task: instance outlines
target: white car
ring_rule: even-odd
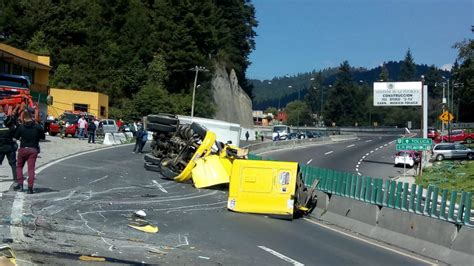
[[[399,151],[395,156],[395,166],[402,165],[408,165],[409,167],[413,167],[415,163],[415,159],[416,155],[415,155],[414,151]]]

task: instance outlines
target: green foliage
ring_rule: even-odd
[[[155,107],[134,106],[136,111],[128,111],[124,113],[136,115],[142,112],[158,109],[172,109],[189,115],[190,105],[189,96],[195,73],[188,70],[195,65],[202,66],[212,70],[212,66],[218,62],[224,64],[228,70],[234,68],[241,85],[248,94],[252,96],[252,86],[246,82],[245,72],[249,64],[248,56],[255,47],[255,28],[257,24],[253,5],[246,0],[215,1],[211,0],[193,1],[181,1],[165,0],[153,1],[131,0],[107,1],[103,0],[93,1],[84,0],[66,1],[40,0],[22,1],[6,0],[0,2],[0,40],[21,49],[27,49],[35,53],[50,54],[54,73],[51,78],[51,86],[94,91],[109,94],[111,106],[116,109],[125,108],[125,99],[129,99],[128,105],[138,104],[143,94],[153,97],[151,89],[167,98],[172,99],[175,106],[157,108],[156,103],[148,103]],[[196,114],[211,114],[214,108],[212,98],[209,98],[211,86],[202,86],[200,96],[196,98]],[[212,73],[199,76],[199,84],[209,82]]]
[[[416,73],[416,66],[413,59],[410,49],[408,49],[403,62],[400,69],[400,74],[398,82],[399,81],[407,81],[420,80],[415,77]]]
[[[291,102],[286,106],[285,111],[286,111],[288,115],[288,119],[287,124],[296,126],[309,125],[313,125],[311,118],[311,114],[310,110],[308,106],[305,102],[296,100],[296,101]]]
[[[271,107],[267,108],[264,112],[264,114],[269,114],[269,113],[273,114],[274,118],[276,116],[278,112],[277,108],[273,107]]]
[[[459,116],[455,119],[464,122],[474,122],[472,114],[474,113],[474,40],[465,40],[458,43],[453,47],[459,49],[458,58],[460,65],[456,64],[453,68],[453,79],[455,88],[454,97],[458,104]]]

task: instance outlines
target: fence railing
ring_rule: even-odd
[[[430,184],[424,194],[424,188],[420,185],[398,182],[393,180],[361,176],[350,173],[340,172],[332,170],[304,165],[300,165],[300,167],[304,182],[307,186],[311,185],[315,179],[319,179],[319,183],[317,189],[324,192],[349,198],[384,207],[391,208],[414,213],[458,224],[462,224],[470,226],[474,226],[471,222],[471,207],[472,193],[454,190],[450,192],[446,189],[442,189]],[[260,160],[263,158],[249,153],[249,159],[254,160]]]

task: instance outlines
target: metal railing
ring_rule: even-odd
[[[474,226],[471,220],[471,208],[472,192],[467,192],[454,190],[450,192],[446,189],[442,189],[430,184],[424,194],[424,188],[420,185],[412,184],[386,179],[376,178],[365,176],[360,176],[350,173],[340,172],[332,170],[304,165],[300,165],[301,172],[303,176],[304,183],[309,187],[315,179],[319,179],[319,183],[317,189],[324,192],[365,202],[371,204],[380,206],[414,213],[458,224],[462,224],[470,226]],[[262,160],[260,156],[249,154],[249,160]]]

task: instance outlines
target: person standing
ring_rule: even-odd
[[[95,140],[96,126],[95,122],[91,119],[88,124],[87,131],[88,129],[88,143],[95,143]]]
[[[142,151],[145,145],[147,140],[148,140],[148,135],[147,131],[142,129],[142,135],[140,144],[138,153],[143,153]]]
[[[136,142],[133,151],[133,153],[137,153],[136,152],[140,153],[141,149],[141,143],[143,138],[144,132],[143,128],[140,125],[136,134]]]
[[[40,139],[44,139],[45,135],[43,129],[40,125],[35,123],[32,119],[30,115],[26,110],[23,115],[23,119],[24,123],[18,127],[15,134],[15,138],[20,140],[20,147],[18,151],[17,165],[16,169],[17,175],[17,184],[14,188],[15,191],[23,191],[23,183],[24,179],[23,172],[23,168],[26,162],[28,163],[28,194],[34,194],[33,190],[35,175],[35,166],[37,157],[40,151],[39,143]]]
[[[80,140],[84,139],[84,135],[87,123],[87,122],[84,118],[84,116],[81,116],[78,121],[79,133],[79,140]]]
[[[245,134],[246,140],[248,143],[249,137],[250,136],[248,130]]]
[[[16,141],[12,138],[14,138],[15,130],[16,129],[14,123],[7,117],[5,113],[0,109],[0,166],[3,162],[5,157],[7,157],[8,162],[12,170],[13,181],[15,182],[17,181],[16,166],[16,151],[17,147]]]

